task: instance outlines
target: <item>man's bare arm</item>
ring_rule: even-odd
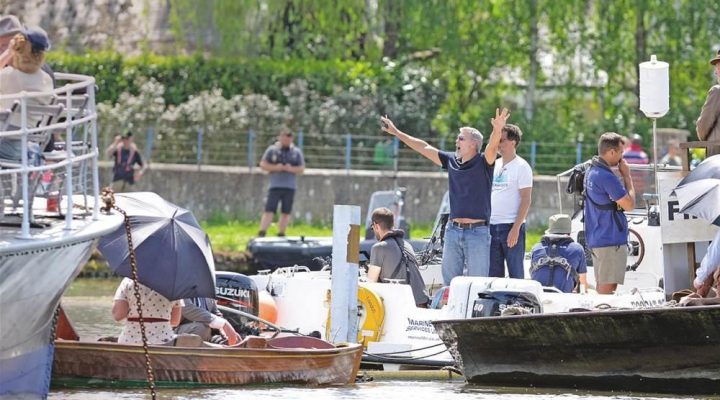
[[[438,154],[439,150],[425,141],[414,137],[403,132],[396,128],[393,122],[388,117],[381,117],[382,130],[396,137],[412,149],[430,160],[437,165],[441,167],[441,162]]]
[[[488,164],[493,165],[497,157],[497,153],[502,134],[502,130],[506,123],[511,113],[505,107],[501,110],[497,108],[495,117],[491,121],[493,129],[484,152],[485,158]]]

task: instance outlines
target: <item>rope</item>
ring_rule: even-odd
[[[102,190],[101,198],[105,205],[101,210],[108,213],[110,209],[114,209],[121,213],[124,217],[124,224],[127,237],[134,293],[135,297],[145,359],[146,370],[148,385],[152,400],[156,399],[155,383],[154,374],[150,358],[148,344],[144,322],[138,278],[137,261],[132,238],[130,219],[126,212],[117,206],[115,204],[114,194],[111,188],[107,187]]]
[[[414,351],[419,351],[429,349],[440,346],[446,346],[442,343],[438,343],[438,344],[431,345],[424,347],[401,351],[394,352],[378,353],[370,354],[372,353],[366,353],[366,354],[374,356],[384,356],[388,355],[399,354],[410,353]]]

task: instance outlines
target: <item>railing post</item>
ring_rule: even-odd
[[[582,142],[578,142],[576,145],[576,164],[580,164],[582,161]]]
[[[28,161],[27,128],[27,105],[26,92],[22,90],[21,94],[21,163],[22,167],[21,178],[21,187],[23,202],[23,215],[22,217],[20,238],[27,239],[31,238],[29,231],[29,219],[32,208],[29,204],[29,198],[28,187],[29,183],[28,170]]]
[[[147,138],[145,148],[145,154],[146,162],[149,162],[150,159],[152,154],[152,150],[154,142],[154,127],[148,127],[147,132]]]
[[[72,91],[68,90],[66,93],[66,129],[65,150],[68,163],[66,166],[66,204],[67,210],[65,216],[65,230],[72,230],[73,206],[73,185],[72,168],[74,155],[72,149],[72,127],[73,113],[71,112],[72,102]]]
[[[445,151],[446,141],[446,139],[443,135],[440,140],[440,150]]]
[[[198,169],[200,169],[202,163],[203,149],[202,151],[203,139],[204,132],[203,128],[199,128],[197,134],[197,161],[196,159]]]
[[[351,170],[351,154],[352,142],[352,138],[351,134],[348,133],[346,136],[345,163],[346,173],[350,174],[349,173],[350,168]]]
[[[536,140],[531,142],[530,151],[530,164],[532,169],[535,169],[536,164],[537,150],[537,144]]]
[[[299,129],[298,134],[298,143],[297,145],[301,151],[303,151],[304,143],[304,134],[302,130],[303,129]]]
[[[255,163],[254,152],[255,134],[251,128],[248,132],[248,155],[247,153],[248,166],[251,173]]]
[[[92,219],[96,222],[99,218],[100,201],[99,196],[100,191],[98,162],[99,150],[97,132],[97,117],[95,99],[95,83],[93,79],[92,84],[88,85],[87,89],[89,103],[91,112],[94,117],[91,121],[92,148],[96,155],[92,158],[93,182],[93,192],[94,200],[93,215]]]

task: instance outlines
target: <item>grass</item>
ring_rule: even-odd
[[[259,221],[226,220],[219,218],[214,218],[200,223],[209,236],[214,250],[221,252],[242,252],[246,250],[248,241],[257,236]],[[332,227],[328,225],[312,225],[301,223],[291,223],[286,232],[288,236],[332,236]],[[429,238],[432,233],[432,224],[420,224],[411,226],[411,238]],[[527,231],[526,240],[526,251],[530,250],[534,244],[538,242],[543,233],[541,228]],[[278,230],[274,223],[268,231],[268,235],[274,235]]]

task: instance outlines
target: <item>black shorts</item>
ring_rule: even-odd
[[[277,209],[278,203],[282,203],[281,209],[281,213],[286,214],[290,214],[292,208],[295,190],[287,188],[274,188],[269,190],[265,206],[265,212],[275,213]]]

